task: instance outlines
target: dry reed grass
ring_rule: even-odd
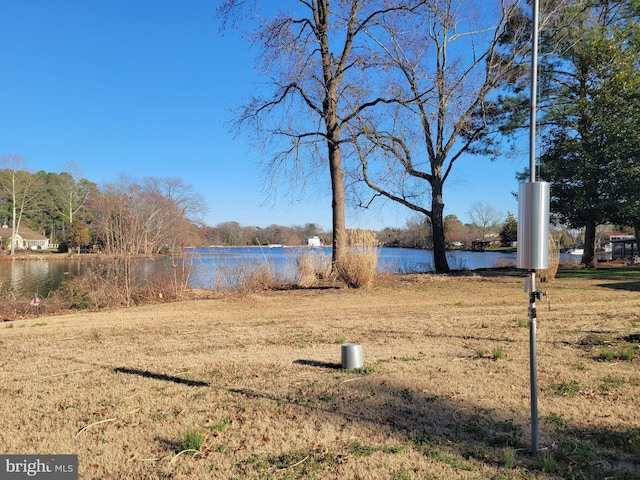
[[[349,288],[361,288],[371,286],[376,274],[379,254],[378,249],[379,242],[376,233],[368,230],[348,229],[348,248],[345,248],[336,261],[335,269],[340,278],[346,283]]]
[[[309,287],[317,285],[322,281],[328,279],[331,274],[331,258],[320,250],[309,249],[300,252],[296,259],[296,285],[303,287]]]
[[[232,292],[242,295],[259,292],[276,288],[282,285],[283,281],[275,267],[266,260],[255,260],[248,262],[223,263],[217,266],[214,273],[215,279],[215,289],[224,292]]]
[[[227,479],[234,478],[413,479],[522,479],[589,478],[640,479],[640,380],[637,355],[626,361],[618,353],[640,341],[637,291],[629,279],[557,279],[552,286],[554,302],[538,310],[538,375],[542,457],[529,454],[529,400],[528,359],[527,300],[522,276],[379,275],[370,291],[345,289],[268,291],[240,298],[236,296],[11,322],[0,327],[0,344],[6,361],[0,371],[0,444],[4,453],[76,453],[81,479]],[[357,372],[340,371],[340,342],[359,341],[363,346],[365,369]],[[185,432],[199,431],[205,438],[196,455],[185,454]],[[613,350],[612,361],[602,359],[602,348]]]
[[[552,234],[550,232],[549,237],[549,249],[548,268],[542,269],[536,271],[536,275],[541,282],[553,282],[555,278],[559,268],[560,260],[560,251],[558,243],[555,240]]]

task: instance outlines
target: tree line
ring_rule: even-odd
[[[25,159],[18,155],[11,154],[0,157],[0,219],[1,224],[10,225],[17,234],[25,227],[47,237],[52,244],[59,244],[60,250],[97,251],[117,255],[171,253],[182,252],[184,247],[218,245],[225,246],[304,245],[308,237],[319,237],[326,246],[333,242],[333,232],[313,223],[297,226],[270,225],[265,227],[255,226],[243,226],[233,221],[208,226],[202,221],[207,208],[202,197],[179,178],[165,178],[147,177],[137,180],[124,176],[100,186],[80,176],[78,165],[69,164],[66,171],[59,174],[45,171],[31,172]],[[445,218],[446,242],[469,244],[471,239],[497,233],[501,224],[500,213],[482,202],[473,205],[469,212],[473,222],[464,225],[454,214]],[[375,233],[380,246],[430,249],[434,247],[432,226],[428,219],[418,216],[407,221],[404,227],[388,227]],[[14,244],[10,238],[1,238],[3,246],[8,249]]]
[[[6,155],[0,158],[0,164],[6,168],[0,169],[0,224],[12,226],[18,233],[24,227],[46,236],[52,244],[59,244],[60,250],[97,251],[117,255],[170,253],[181,253],[185,247],[228,246],[305,245],[308,237],[319,237],[323,244],[331,245],[334,233],[314,223],[295,225],[244,226],[234,221],[224,222],[214,226],[205,225],[202,219],[206,211],[203,198],[181,179],[148,177],[138,180],[123,176],[101,186],[68,172],[56,173],[42,171],[30,172],[24,159],[17,155]],[[444,220],[445,241],[448,247],[464,248],[470,246],[473,239],[500,241],[503,246],[511,246],[517,239],[517,222],[513,214],[507,213],[506,217],[488,204],[477,202],[467,212],[472,222],[464,223],[454,214],[447,215]],[[434,231],[428,218],[416,216],[406,221],[404,227],[388,227],[373,233],[381,246],[426,249],[434,249]],[[578,240],[566,230],[557,236],[563,239],[563,246],[574,246]],[[11,238],[1,238],[4,248],[11,247]],[[69,170],[78,170],[77,166],[68,164]]]
[[[48,238],[51,244],[59,244],[62,250],[77,248],[94,248],[109,254],[152,254],[164,251],[174,252],[197,241],[198,227],[206,211],[206,205],[201,196],[179,178],[167,178],[147,177],[137,180],[123,176],[114,181],[100,186],[71,172],[80,168],[70,163],[68,171],[59,174],[43,171],[31,172],[27,163],[20,155],[8,154],[0,157],[0,223],[11,227],[12,232],[19,234],[21,228],[26,227]],[[14,253],[15,243],[11,238],[2,238],[3,246]]]

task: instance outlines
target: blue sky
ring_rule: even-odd
[[[0,4],[0,155],[19,153],[33,170],[61,172],[68,161],[80,166],[82,176],[99,184],[115,180],[121,173],[137,179],[146,176],[182,178],[207,200],[206,224],[213,225],[227,221],[256,226],[317,224],[326,229],[331,229],[331,197],[326,187],[308,189],[304,200],[293,200],[282,191],[274,201],[265,196],[258,166],[259,157],[242,138],[234,139],[225,125],[230,118],[230,109],[248,96],[260,79],[253,70],[254,54],[241,36],[233,32],[220,36],[215,16],[216,0],[191,0],[183,2],[166,0],[3,0]],[[455,214],[466,223],[470,205],[480,201],[501,212],[517,214],[517,202],[510,193],[518,190],[514,172],[524,169],[528,161],[525,155],[518,159],[502,159],[495,161],[476,157],[460,159],[445,192],[445,214]],[[349,208],[346,226],[379,229],[389,226],[402,227],[413,212],[387,202],[365,212]]]

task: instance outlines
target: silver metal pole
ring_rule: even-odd
[[[530,303],[529,310],[530,326],[530,380],[531,414],[531,451],[536,454],[539,450],[539,429],[537,395],[537,369],[536,346],[536,299],[535,270],[531,270],[530,275],[529,287]],[[536,124],[538,57],[538,39],[539,5],[538,0],[533,0],[532,43],[531,82],[530,103],[531,107],[530,116],[530,182],[536,182]]]
[[[529,147],[530,155],[530,182],[536,182],[536,121],[537,99],[537,83],[538,61],[538,35],[539,9],[538,0],[533,0],[533,21],[532,50],[531,73],[530,110],[530,143]]]
[[[530,390],[531,418],[531,449],[533,453],[538,453],[539,449],[539,430],[537,388],[537,366],[536,343],[537,323],[536,302],[537,294],[535,282],[535,269],[530,274],[530,300],[529,313],[530,323],[529,327],[530,331]]]

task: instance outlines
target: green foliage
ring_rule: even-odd
[[[372,455],[376,451],[376,447],[365,445],[361,441],[356,441],[351,444],[351,453],[356,457],[360,457]]]
[[[640,15],[636,2],[607,0],[602,2],[587,2],[569,1],[560,8],[545,12],[545,28],[541,29],[540,48],[538,119],[545,133],[541,147],[539,174],[542,179],[551,182],[551,211],[558,221],[578,228],[586,226],[585,253],[591,256],[596,224],[611,223],[633,225],[640,232],[640,202],[638,153],[640,149],[637,133],[640,128]],[[506,134],[529,124],[527,93],[516,80],[511,92],[502,99],[502,111],[516,111],[504,119],[502,126]],[[514,35],[505,37],[505,42],[511,44],[528,39]],[[517,78],[529,82],[529,70],[523,68]]]
[[[560,414],[557,414],[553,412],[546,417],[546,421],[551,424],[555,425],[562,428],[566,427],[568,424],[567,420]]]
[[[228,425],[230,422],[230,418],[227,417],[211,427],[216,431],[219,432],[225,431],[224,430]]]
[[[607,347],[602,349],[601,349],[599,353],[599,358],[600,360],[609,361],[613,360],[615,358],[615,354],[612,348]]]
[[[502,450],[503,464],[506,470],[510,470],[514,468],[516,464],[516,451],[512,448],[505,448]]]
[[[579,393],[580,389],[580,382],[573,380],[569,382],[563,382],[553,386],[553,390],[557,393],[563,396],[570,397],[574,397]]]
[[[600,388],[604,390],[616,389],[622,387],[627,381],[623,378],[611,376],[606,376],[608,377],[603,378],[600,384]]]
[[[618,359],[619,358],[622,360],[628,361],[632,361],[635,355],[636,346],[632,345],[628,345],[620,348],[618,355]]]
[[[508,212],[507,218],[503,224],[500,234],[502,246],[510,246],[513,242],[517,241],[517,235],[518,225],[516,219],[512,213]]]
[[[198,430],[194,428],[190,428],[178,442],[178,446],[180,451],[187,451],[190,453],[198,453],[204,444],[206,437],[203,433]]]
[[[492,350],[492,358],[495,360],[503,359],[505,355],[504,351],[502,346],[498,346]]]
[[[553,451],[549,450],[542,450],[538,455],[537,460],[538,466],[542,472],[548,474],[552,474],[556,472],[558,468],[558,462]]]

